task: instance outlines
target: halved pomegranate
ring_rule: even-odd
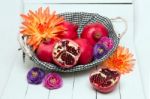
[[[90,81],[93,87],[94,88],[100,92],[104,93],[108,93],[113,91],[115,88],[120,79],[120,73],[116,72],[118,71],[111,70],[107,68],[101,68],[97,70],[96,71],[91,73],[90,77]]]
[[[81,54],[79,45],[73,41],[68,39],[63,39],[61,40],[55,44],[52,54],[54,62],[59,66],[63,68],[70,68],[76,65],[80,56],[80,54]]]

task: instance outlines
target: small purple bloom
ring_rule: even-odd
[[[50,73],[46,75],[44,79],[44,86],[49,89],[57,89],[61,87],[62,87],[63,81],[60,75],[56,73]]]
[[[107,49],[108,50],[112,49],[114,45],[113,39],[111,38],[106,37],[102,37],[98,42],[100,44],[106,45],[105,46]]]
[[[27,75],[27,79],[28,83],[33,84],[40,84],[42,81],[45,75],[44,71],[41,69],[37,67],[33,67],[28,73]]]
[[[94,47],[94,57],[95,59],[99,59],[103,57],[103,56],[107,54],[108,50],[106,48],[103,44],[96,44]]]

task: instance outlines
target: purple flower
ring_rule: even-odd
[[[108,50],[106,48],[103,44],[96,44],[94,47],[94,57],[95,59],[99,59],[103,57],[103,56],[107,54]]]
[[[112,49],[114,45],[113,39],[111,38],[106,37],[102,37],[98,42],[100,44],[106,45],[105,46],[107,49],[108,50]]]
[[[37,67],[33,67],[28,73],[27,75],[27,79],[28,83],[33,84],[40,84],[42,81],[45,75],[44,71]]]
[[[44,79],[44,86],[49,89],[57,89],[61,87],[62,87],[63,81],[60,75],[56,73],[50,73],[46,75]]]

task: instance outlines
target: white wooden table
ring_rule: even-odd
[[[19,46],[16,40],[17,34],[18,29],[17,28],[16,33],[9,34],[12,31],[8,30],[9,33],[5,34],[3,38],[1,38],[1,41],[9,41],[4,43],[7,45],[8,44],[12,45],[11,47],[5,48],[1,48],[3,52],[4,51],[7,50],[7,54],[3,53],[2,54],[3,57],[0,57],[2,61],[0,65],[4,65],[5,66],[1,66],[0,73],[0,99],[63,99],[118,99],[145,99],[141,82],[141,80],[139,72],[139,66],[137,61],[135,65],[134,67],[134,71],[130,74],[124,75],[121,77],[120,83],[116,89],[116,90],[109,94],[103,94],[99,93],[92,89],[89,82],[89,71],[73,73],[69,73],[61,74],[63,78],[64,83],[62,88],[55,90],[49,90],[45,89],[42,85],[36,85],[38,86],[28,84],[26,80],[26,75],[28,71],[32,66],[36,66],[36,64],[32,63],[27,57],[25,62],[23,62],[22,57],[22,52],[17,50]],[[120,16],[126,19],[128,23],[128,30],[125,36],[122,38],[120,43],[126,47],[128,47],[134,54],[136,59],[137,59],[136,55],[136,51],[134,43],[134,39],[135,35],[134,30],[134,16],[133,5],[131,0],[100,0],[102,1],[96,0],[83,0],[79,3],[78,0],[67,0],[62,3],[62,0],[58,0],[55,2],[48,1],[44,0],[31,0],[25,0],[24,2],[24,6],[20,7],[22,12],[26,13],[30,9],[34,10],[41,6],[45,7],[49,5],[52,10],[56,10],[57,12],[80,11],[91,12],[98,13],[104,16],[106,16],[110,18],[113,18],[117,16]],[[114,27],[116,31],[116,32],[120,33],[124,28],[123,23],[120,21],[113,21]],[[6,38],[8,34],[12,35],[7,38]],[[20,19],[18,18],[17,22],[19,23]],[[19,13],[14,12],[17,14]],[[15,19],[13,22],[16,21]],[[18,27],[13,27],[16,28]]]

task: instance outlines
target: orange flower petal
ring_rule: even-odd
[[[63,21],[64,23],[64,18],[57,15],[55,11],[50,14],[50,11],[48,7],[44,10],[43,10],[41,6],[37,11],[34,12],[30,10],[29,11],[27,14],[28,15],[21,14],[21,17],[25,20],[22,23],[22,25],[20,29],[21,29],[20,33],[24,35],[22,36],[27,36],[27,44],[31,46],[32,48],[33,46],[33,50],[36,50],[38,46],[38,44],[40,44],[43,40],[48,39],[54,38],[58,39],[59,35],[62,35],[61,31],[65,31],[65,28],[64,27],[60,25]]]
[[[129,73],[131,71],[132,71],[133,66],[135,61],[135,59],[133,59],[133,54],[129,52],[129,49],[127,48],[121,47],[123,46],[118,46],[118,47],[110,57],[102,63],[103,66],[116,70],[122,74]]]

